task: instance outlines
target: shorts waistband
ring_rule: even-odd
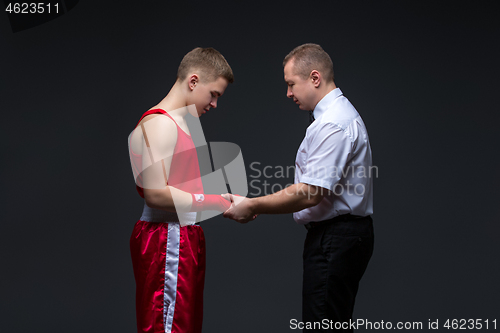
[[[149,207],[145,204],[144,205],[143,213],[140,220],[148,222],[182,222],[183,225],[190,225],[196,223],[196,212],[187,212],[178,214],[174,212],[170,212],[158,209],[154,209]]]

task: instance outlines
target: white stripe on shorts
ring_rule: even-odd
[[[166,250],[165,275],[164,290],[164,301],[163,320],[165,331],[165,333],[171,333],[173,319],[175,307],[177,286],[177,281],[179,258],[180,232],[180,227],[179,223],[168,223],[168,230]]]

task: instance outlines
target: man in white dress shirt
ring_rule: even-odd
[[[236,205],[225,212],[224,216],[243,223],[253,220],[257,214],[277,214],[292,213],[296,222],[304,225],[308,230],[304,246],[303,301],[303,323],[306,331],[338,330],[348,332],[353,331],[350,324],[359,283],[372,255],[374,238],[372,220],[370,216],[373,212],[372,183],[372,159],[367,130],[357,111],[334,83],[333,66],[329,56],[318,44],[304,44],[291,51],[284,59],[284,77],[288,87],[287,94],[302,110],[311,111],[314,120],[307,129],[305,137],[296,155],[295,184],[273,194],[251,199],[227,195]],[[332,324],[325,327],[325,320]]]

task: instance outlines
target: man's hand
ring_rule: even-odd
[[[229,193],[221,195],[232,203],[230,208],[222,215],[226,218],[230,218],[240,223],[246,223],[255,219],[257,216],[252,210],[251,199],[237,195],[233,195]]]

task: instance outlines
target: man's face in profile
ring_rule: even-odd
[[[216,108],[217,106],[218,99],[224,92],[228,85],[228,81],[224,77],[219,77],[214,81],[205,83],[199,82],[193,90],[192,102],[196,105],[197,115],[192,115],[199,117],[203,114],[207,112],[212,108]]]
[[[314,108],[313,102],[315,99],[315,95],[314,86],[311,80],[303,78],[294,72],[294,62],[292,58],[284,67],[284,79],[288,86],[287,93],[287,98],[292,98],[294,102],[298,105],[301,110],[313,110]]]

